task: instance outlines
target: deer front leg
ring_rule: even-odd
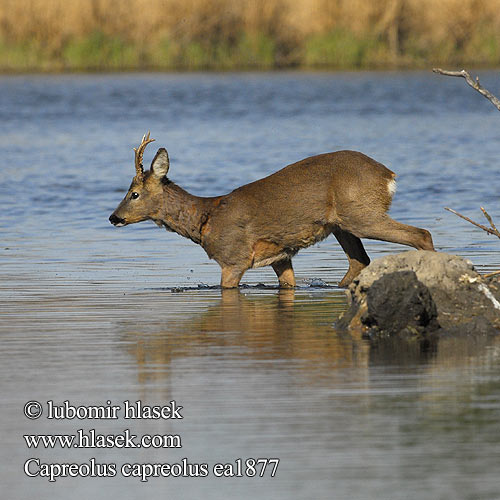
[[[245,271],[238,268],[230,267],[223,267],[221,277],[221,288],[236,288],[239,284],[242,277]]]
[[[271,264],[278,278],[280,287],[285,288],[292,288],[296,286],[296,283],[293,269],[291,259],[285,259]]]

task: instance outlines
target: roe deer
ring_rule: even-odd
[[[200,197],[192,195],[168,179],[169,159],[166,149],[160,148],[153,160],[149,171],[144,172],[142,161],[145,148],[152,140],[148,132],[135,152],[136,174],[125,197],[108,219],[117,227],[151,219],[158,225],[188,238],[201,245],[211,259],[215,260],[222,268],[221,285],[224,289],[237,287],[245,271],[251,268],[271,265],[278,276],[280,287],[292,287],[296,285],[291,259],[299,250],[322,240],[332,232],[348,257],[350,267],[338,286],[346,287],[370,261],[359,238],[375,239],[403,244],[424,250],[434,250],[431,234],[426,230],[400,223],[390,218],[387,213],[396,187],[395,174],[383,165],[359,152],[341,151],[313,156],[288,166],[269,176],[238,188],[225,195],[213,197]]]

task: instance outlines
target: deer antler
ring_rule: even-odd
[[[154,139],[150,139],[150,132],[143,136],[141,143],[137,148],[133,148],[135,152],[135,160],[136,176],[141,178],[144,174],[144,171],[142,163],[144,151],[148,144],[156,140]]]

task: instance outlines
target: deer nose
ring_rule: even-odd
[[[118,217],[114,214],[112,214],[109,218],[110,223],[111,223],[114,225],[121,225],[125,224],[125,220],[119,217]]]

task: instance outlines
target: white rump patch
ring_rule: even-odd
[[[388,186],[387,186],[390,197],[392,198],[396,191],[397,187],[396,181],[395,179],[391,179],[388,183]]]

